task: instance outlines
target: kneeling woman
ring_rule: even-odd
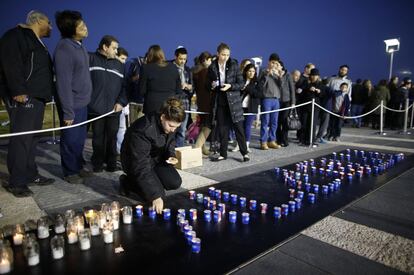
[[[182,181],[180,176],[174,166],[178,161],[175,157],[175,131],[181,124],[185,117],[185,113],[183,105],[181,101],[175,98],[169,98],[162,106],[159,114],[144,116],[136,121],[127,129],[121,149],[121,160],[123,169],[126,174],[120,177],[120,190],[122,195],[129,195],[129,192],[133,192],[141,196],[155,208],[156,212],[160,214],[163,209],[163,199],[166,190],[178,189]]]

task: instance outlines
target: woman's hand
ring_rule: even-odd
[[[169,157],[166,161],[168,164],[175,165],[178,163],[178,159],[174,157]]]
[[[161,197],[156,199],[152,201],[152,207],[153,207],[157,214],[162,214],[163,206],[163,201]]]

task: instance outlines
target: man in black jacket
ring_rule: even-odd
[[[166,195],[164,189],[170,190],[179,188],[182,181],[180,176],[173,166],[178,162],[175,156],[175,131],[179,128],[185,117],[185,113],[183,105],[179,99],[173,98],[168,98],[161,108],[160,114],[154,113],[144,116],[137,120],[127,129],[121,149],[121,160],[123,169],[126,174],[120,177],[120,190],[122,195],[129,195],[130,192],[136,193],[141,196],[154,207],[157,213],[161,213],[163,208],[163,197]]]
[[[220,154],[217,158],[213,158],[213,161],[218,161],[225,160],[227,156],[229,133],[231,126],[235,130],[236,138],[244,161],[250,161],[247,149],[243,126],[243,119],[244,121],[240,92],[241,88],[245,85],[236,60],[230,58],[230,48],[226,43],[221,43],[217,49],[217,59],[211,65],[208,70],[208,82],[213,92],[213,126],[219,131],[220,141]]]
[[[48,50],[40,38],[49,37],[52,29],[48,17],[39,11],[32,11],[28,13],[26,24],[21,24],[5,33],[0,42],[0,63],[1,95],[6,105],[10,120],[10,132],[14,133],[41,129],[42,127],[45,103],[50,100],[54,90],[52,63]],[[31,196],[32,192],[26,187],[32,183],[39,185],[52,184],[54,180],[39,175],[35,160],[35,151],[39,138],[33,135],[23,135],[14,137],[9,140],[7,163],[10,176],[7,189],[17,197]]]
[[[118,170],[116,163],[116,137],[119,126],[119,113],[122,109],[128,103],[125,89],[124,66],[116,57],[118,45],[118,40],[114,37],[106,34],[101,40],[97,52],[90,54],[90,69],[93,89],[92,92],[91,101],[88,106],[88,111],[89,117],[95,117],[106,113],[114,109],[116,113],[95,121],[92,124],[93,136],[92,140],[93,152],[91,160],[94,172],[102,172],[104,163],[106,163],[106,171],[113,172]]]

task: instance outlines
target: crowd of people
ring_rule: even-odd
[[[138,187],[146,200],[153,202],[158,212],[162,207],[162,189],[176,189],[182,181],[170,168],[176,162],[173,149],[190,143],[185,134],[190,124],[197,126],[198,132],[193,144],[214,161],[226,161],[230,139],[237,141],[230,151],[239,151],[244,162],[250,160],[252,127],[260,110],[260,150],[273,150],[289,146],[289,110],[277,110],[313,101],[337,116],[308,104],[297,108],[302,127],[296,133],[300,145],[317,147],[329,140],[339,142],[345,115],[358,116],[373,109],[382,102],[390,108],[400,110],[405,109],[405,99],[414,97],[410,78],[404,78],[402,82],[394,76],[389,83],[383,79],[375,87],[369,79],[352,82],[348,76],[349,65],[341,65],[336,76],[321,78],[319,69],[313,64],[306,64],[302,73],[298,70],[290,71],[277,53],[270,54],[265,68],[258,67],[253,60],[245,59],[239,62],[231,56],[231,46],[220,42],[214,55],[206,51],[196,57],[194,68],[187,67],[188,53],[186,47],[180,46],[174,51],[174,60],[168,61],[160,45],[151,45],[144,57],[131,58],[115,36],[107,35],[103,36],[95,52],[88,52],[83,42],[88,37],[88,30],[80,12],[67,10],[56,13],[55,19],[61,38],[56,47],[52,58],[42,39],[50,36],[52,28],[49,18],[40,11],[31,11],[27,16],[26,24],[21,24],[5,33],[0,41],[0,92],[10,117],[10,132],[14,133],[41,129],[45,105],[53,96],[56,102],[61,126],[77,124],[102,115],[108,115],[91,123],[93,153],[91,159],[92,171],[86,169],[83,153],[88,127],[84,125],[62,130],[60,138],[60,154],[64,181],[75,184],[83,183],[85,178],[105,170],[111,173],[122,168],[116,164],[119,153],[125,174],[121,179],[121,191],[125,194]],[[35,162],[35,150],[39,137],[35,135],[20,135],[9,140],[7,163],[10,176],[7,190],[18,197],[31,196],[29,184],[46,185],[55,181],[40,175]],[[370,126],[379,128],[380,112],[378,108],[372,115],[352,120],[352,127]],[[131,113],[129,102],[142,103],[142,116],[128,128],[125,117]],[[392,113],[386,116],[386,126],[394,129],[403,128],[403,113]],[[197,120],[192,121],[191,107],[194,97],[199,113]]]

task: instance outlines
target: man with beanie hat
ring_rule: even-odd
[[[262,71],[259,77],[259,84],[261,99],[261,112],[269,112],[261,115],[260,120],[261,118],[260,141],[262,150],[268,150],[269,148],[276,149],[280,148],[280,145],[276,143],[276,133],[278,122],[278,112],[273,112],[281,107],[279,101],[281,94],[280,86],[281,84],[281,74],[283,67],[279,64],[280,59],[277,53],[272,53],[269,57],[268,68]]]
[[[321,82],[318,69],[313,68],[310,73],[309,79],[303,86],[302,96],[304,102],[313,101],[311,100],[315,99],[315,103],[320,104],[320,98],[326,97],[327,87]],[[308,146],[312,146],[316,147],[314,136],[312,139],[312,144],[310,144],[310,135],[315,135],[316,126],[319,116],[319,108],[314,108],[313,125],[311,130],[312,108],[311,104],[302,107],[303,122],[301,135],[300,140],[301,145]]]

